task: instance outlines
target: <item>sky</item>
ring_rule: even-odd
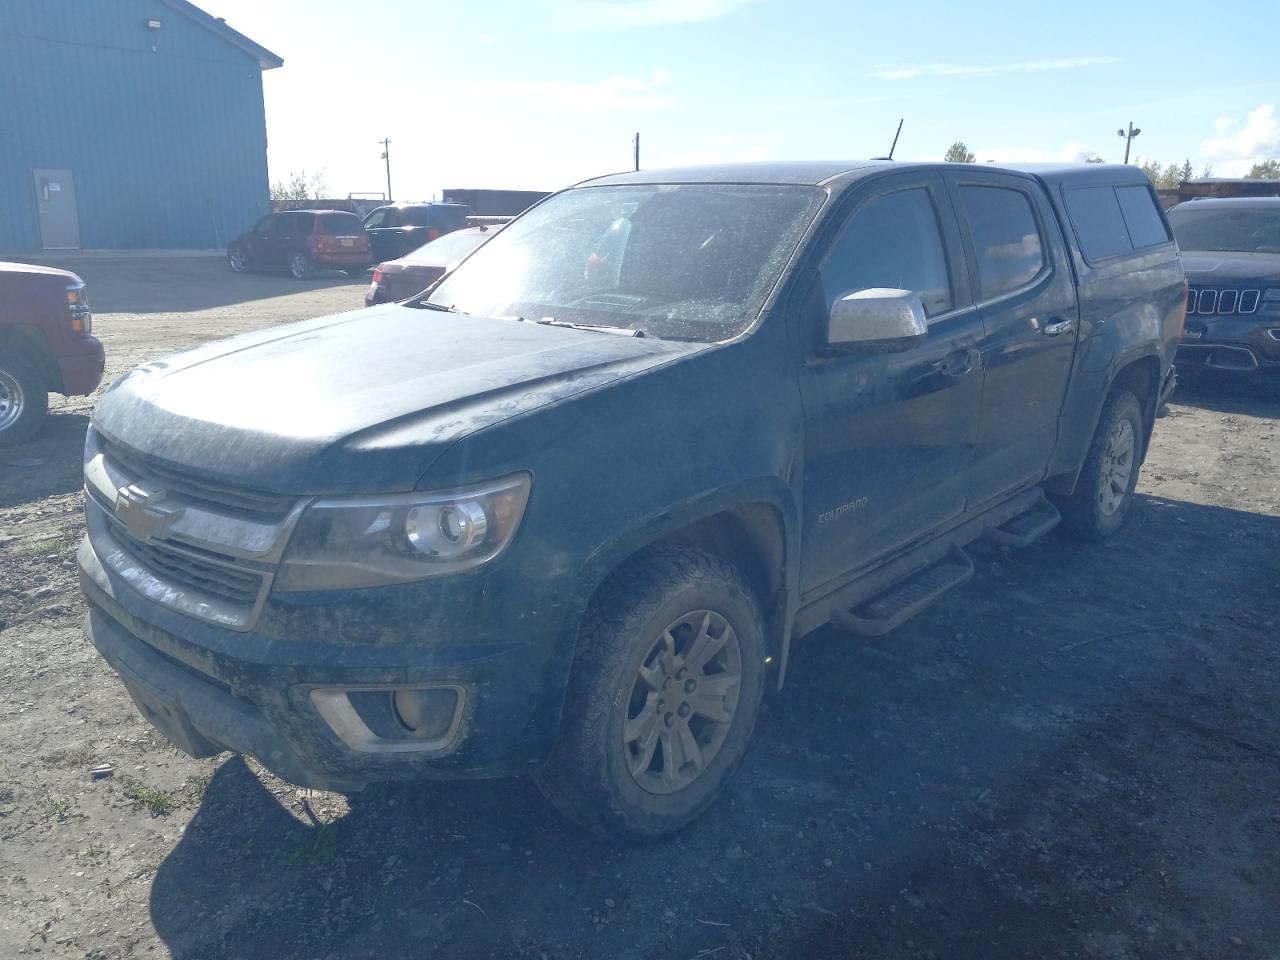
[[[196,0],[203,8],[284,58],[285,65],[264,74],[271,182],[302,172],[321,175],[330,197],[386,190],[381,138],[390,138],[392,190],[395,200],[425,200],[452,186],[550,190],[633,166],[632,137],[639,131],[643,168],[742,160],[854,159],[887,154],[900,117],[905,120],[895,158],[938,160],[954,140],[964,141],[981,161],[1076,161],[1094,155],[1120,163],[1126,142],[1116,132],[1131,121],[1143,132],[1133,141],[1134,158],[1212,166],[1214,176],[1243,175],[1257,160],[1280,157],[1280,62],[1266,46],[1280,43],[1280,1],[1248,0],[1218,7],[1167,0],[1159,5],[1113,2],[956,4],[950,0],[870,4],[851,0],[472,0]]]

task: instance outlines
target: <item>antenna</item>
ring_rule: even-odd
[[[892,160],[905,118],[900,118],[900,120],[887,159]]]

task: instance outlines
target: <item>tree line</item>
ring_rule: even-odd
[[[1175,162],[1165,165],[1153,160],[1138,161],[1138,165],[1148,175],[1156,189],[1173,189],[1196,176],[1191,163],[1188,159],[1180,164]],[[1270,159],[1254,164],[1245,177],[1249,179],[1280,179],[1280,159]],[[943,159],[947,162],[976,163],[976,156],[963,141],[956,141],[948,148]],[[1199,174],[1200,179],[1214,176],[1212,165],[1206,165]],[[1103,158],[1095,155],[1084,159],[1088,163],[1104,163]]]

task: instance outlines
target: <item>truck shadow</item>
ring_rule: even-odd
[[[728,794],[688,831],[665,843],[620,848],[587,834],[556,816],[528,781],[382,786],[351,797],[347,815],[320,827],[271,793],[241,759],[222,763],[181,839],[153,877],[151,921],[174,957],[661,957],[1096,955],[1093,945],[1136,936],[1144,956],[1203,955],[1196,938],[1225,930],[1250,930],[1259,942],[1280,942],[1280,923],[1267,899],[1280,882],[1280,860],[1250,857],[1251,884],[1233,879],[1242,864],[1221,853],[1219,836],[1230,835],[1237,850],[1262,850],[1275,842],[1270,813],[1280,789],[1276,712],[1248,706],[1273,695],[1269,648],[1279,619],[1280,518],[1145,496],[1122,537],[1086,548],[1055,536],[1013,555],[981,547],[974,581],[890,637],[870,642],[824,629],[800,644],[786,689],[768,699],[754,745]]]
[[[1192,377],[1188,376],[1181,379],[1171,399],[1172,404],[1193,406],[1215,412],[1273,418],[1280,414],[1280,377],[1270,383],[1260,383],[1214,376],[1210,373],[1202,373]]]
[[[83,450],[90,416],[80,413],[51,413],[37,436],[25,443],[0,449],[0,508],[42,500],[48,497],[78,491],[83,485]]]

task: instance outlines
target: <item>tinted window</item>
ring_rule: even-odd
[[[346,213],[327,214],[321,218],[318,227],[318,232],[327,234],[356,235],[363,233],[363,227],[358,218],[354,214]]]
[[[388,211],[385,209],[377,209],[368,215],[363,224],[366,229],[371,229],[386,226],[386,222]]]
[[[1065,190],[1066,207],[1085,257],[1092,262],[1130,252],[1132,247],[1122,211],[1113,186],[1100,186]]]
[[[1233,205],[1208,205],[1193,202],[1180,205],[1169,212],[1169,220],[1179,244],[1184,250],[1280,253],[1280,205],[1268,208]]]
[[[822,272],[822,281],[828,309],[839,298],[849,293],[872,288],[903,289],[919,293],[929,316],[949,310],[952,302],[949,276],[941,232],[930,194],[925,188],[913,188],[892,193],[875,199],[858,210],[835,244]]]
[[[254,226],[253,231],[257,233],[264,234],[270,233],[275,219],[275,215],[267,215],[259,220]]]
[[[314,215],[310,213],[287,213],[280,216],[281,223],[277,229],[282,233],[295,236],[311,233]]]
[[[1022,191],[1008,188],[979,186],[961,186],[960,192],[976,250],[982,299],[991,299],[1024,286],[1036,277],[1045,265],[1041,239],[1030,196]]]
[[[1141,185],[1114,188],[1133,247],[1139,249],[1168,242],[1169,238],[1166,228],[1160,216],[1155,196],[1149,188]]]

